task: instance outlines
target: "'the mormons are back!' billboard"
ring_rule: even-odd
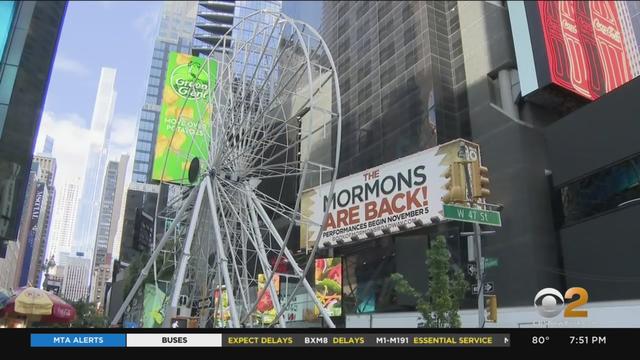
[[[188,172],[191,161],[194,157],[198,157],[202,165],[208,159],[209,141],[211,134],[211,114],[212,110],[209,104],[209,96],[211,89],[215,86],[217,75],[217,62],[213,59],[206,61],[205,59],[175,52],[170,52],[168,66],[165,80],[152,175],[152,179],[181,184],[188,184]]]
[[[640,16],[631,16],[627,3],[622,1],[546,1],[528,2],[512,1],[508,3],[521,82],[522,94],[526,95],[551,83],[578,94],[590,100],[594,100],[622,85],[638,75],[639,60],[637,34],[635,34],[633,21],[640,21]]]
[[[394,232],[430,224],[433,217],[442,218],[442,196],[446,193],[444,187],[446,180],[443,175],[451,163],[457,159],[461,144],[466,148],[471,160],[479,159],[479,150],[477,144],[458,139],[442,145],[410,155],[341,179],[336,180],[333,197],[329,199],[330,183],[304,191],[302,199],[301,248],[307,248],[315,241],[325,212],[329,212],[325,230],[322,234],[319,246],[336,245],[340,241],[345,243],[379,236],[385,232]]]

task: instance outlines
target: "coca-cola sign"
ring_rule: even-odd
[[[640,75],[640,43],[633,28],[640,28],[640,16],[632,16],[627,2],[623,1],[509,1],[508,5],[523,97],[553,84],[577,94],[588,100],[595,100]]]

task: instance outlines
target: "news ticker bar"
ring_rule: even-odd
[[[184,347],[507,347],[511,346],[510,334],[361,334],[225,334],[165,333],[108,334],[88,333],[67,334],[41,333],[31,335],[31,347]]]

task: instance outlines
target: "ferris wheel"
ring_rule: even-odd
[[[170,137],[158,138],[156,157],[175,156],[180,174],[171,179],[166,163],[161,172],[161,181],[171,184],[166,207],[157,211],[155,222],[166,221],[166,226],[159,239],[155,237],[153,251],[113,321],[116,325],[143,283],[165,283],[166,300],[163,305],[164,327],[168,327],[182,305],[195,310],[200,327],[286,327],[292,316],[286,316],[293,303],[304,298],[326,326],[334,327],[330,314],[307,279],[313,276],[314,262],[327,214],[322,215],[322,222],[315,221],[303,211],[302,197],[305,190],[329,184],[328,197],[332,196],[339,160],[341,125],[340,97],[336,67],[326,44],[316,30],[279,12],[260,10],[237,21],[217,43],[208,56],[198,62],[177,58],[176,63],[181,69],[170,80],[184,87],[177,91],[193,101],[168,110],[176,113]],[[300,239],[300,228],[314,228],[313,238],[305,244]],[[294,254],[289,249],[300,245],[307,250]],[[165,90],[163,102],[168,98]]]

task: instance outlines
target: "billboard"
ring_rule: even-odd
[[[333,257],[335,258],[315,259],[315,288],[316,296],[325,309],[327,310],[330,316],[342,316],[342,263],[340,257]]]
[[[258,277],[258,288],[257,286],[258,294],[257,292],[259,298],[263,291],[265,293],[260,300],[257,306],[257,313],[261,322],[265,324],[269,324],[273,322],[277,313],[272,300],[271,294],[267,287],[266,280],[266,276],[263,274],[259,274]],[[280,281],[280,275],[274,275],[272,281],[277,295],[279,295]]]
[[[216,318],[217,326],[222,327],[228,327],[231,317],[230,307],[229,302],[227,290],[224,288],[221,290],[216,288],[213,293],[213,300],[214,298],[213,308],[216,312]],[[222,293],[222,296],[219,295]]]
[[[156,286],[153,284],[146,284],[144,290],[143,317],[143,328],[152,328],[161,327],[164,320],[164,307],[166,298],[166,294]]]
[[[38,224],[39,222],[43,198],[45,187],[45,183],[37,182],[33,206],[31,212],[31,217],[29,224],[26,246],[23,259],[19,287],[27,286],[29,281],[29,275],[36,238],[38,230]]]
[[[201,164],[208,159],[209,143],[211,135],[211,117],[212,109],[209,103],[210,91],[215,87],[217,75],[217,63],[214,59],[208,60],[182,53],[170,52],[165,80],[159,122],[152,173],[152,179],[179,184],[188,184],[188,170],[192,159],[197,157]]]
[[[443,175],[452,161],[457,160],[460,146],[464,146],[471,159],[479,158],[479,145],[459,139],[428,149],[358,173],[336,180],[333,196],[329,199],[330,183],[303,192],[301,207],[302,218],[300,248],[310,248],[317,237],[325,212],[329,211],[325,229],[321,235],[319,247],[333,246],[377,237],[383,234],[403,231],[430,224],[433,217],[443,220],[442,197],[445,193],[446,180]]]
[[[509,1],[508,6],[523,96],[552,84],[577,94],[588,100],[594,100],[624,84],[640,74],[639,36],[634,29],[640,29],[640,16],[636,16],[637,9],[630,7],[626,1],[541,1],[533,2]]]

